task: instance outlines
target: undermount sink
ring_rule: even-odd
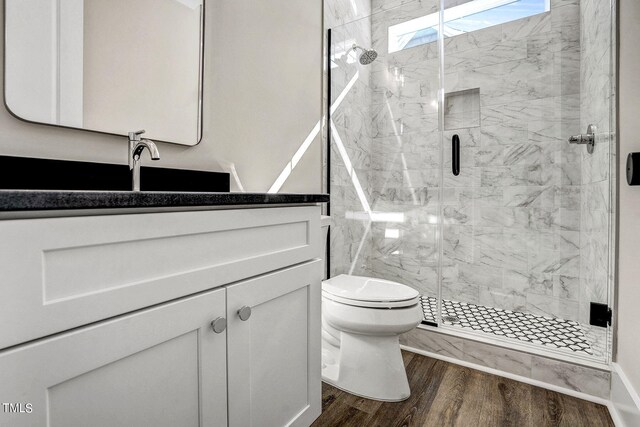
[[[132,191],[131,172],[127,165],[59,160],[6,156],[0,156],[0,189],[29,190]],[[228,173],[141,166],[141,191],[176,192],[230,192],[230,178]]]

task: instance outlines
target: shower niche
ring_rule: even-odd
[[[455,92],[445,93],[444,100],[444,130],[454,130],[462,128],[467,128],[480,127],[480,88],[474,88]]]

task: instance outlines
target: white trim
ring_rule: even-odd
[[[486,344],[518,351],[578,365],[597,369],[605,371],[611,371],[610,365],[603,362],[592,361],[583,356],[562,353],[559,351],[554,351],[550,349],[540,348],[541,346],[502,338],[498,336],[493,337],[483,336],[465,331],[460,328],[451,328],[444,325],[438,327],[434,327],[427,325],[421,324],[416,328],[431,332],[479,342]]]
[[[626,427],[619,414],[617,410],[613,401],[608,401],[607,406],[607,408],[613,421],[615,427]]]
[[[634,388],[633,386],[619,364],[614,362],[612,365],[613,370],[619,375],[625,388],[638,409],[640,410],[640,396]]]
[[[610,400],[591,395],[544,382],[530,378],[518,375],[472,363],[449,357],[410,347],[403,345],[399,345],[402,349],[436,359],[442,360],[446,362],[485,372],[494,375],[521,382],[546,389],[609,407]]]
[[[609,411],[616,427],[628,427],[640,425],[640,397],[635,389],[618,363],[612,363],[611,400],[608,405]],[[619,408],[626,408],[627,410],[619,411]]]

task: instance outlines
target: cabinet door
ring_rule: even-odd
[[[320,287],[321,261],[317,260],[236,284],[227,288],[228,350],[229,423],[231,427],[254,426],[258,427],[307,426],[321,413]],[[250,317],[243,321],[237,312],[244,306],[252,308]]]
[[[161,426],[227,426],[226,383],[226,331],[216,334],[209,325],[214,318],[225,315],[225,289],[215,291],[184,299],[90,326],[0,353],[0,401],[6,403],[21,404],[25,412],[27,403],[31,404],[32,413],[8,412],[0,407],[0,425],[68,427]]]

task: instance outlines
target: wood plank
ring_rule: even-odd
[[[344,398],[344,402],[350,406],[368,414],[372,415],[377,412],[384,402],[368,399],[343,392]]]
[[[322,411],[323,413],[330,408],[332,404],[341,399],[345,393],[342,391],[323,382],[322,385]]]
[[[323,383],[323,413],[313,425],[314,427],[363,426],[397,427],[432,426],[488,427],[501,426],[528,427],[574,426],[615,427],[606,407],[569,396],[505,378],[412,353],[403,351],[403,356],[412,393],[408,400],[401,402],[381,402],[360,398]]]
[[[468,369],[470,376],[465,392],[465,397],[463,400],[458,412],[458,418],[453,425],[462,427],[466,427],[470,425],[478,426],[480,421],[481,412],[485,403],[493,403],[488,398],[490,393],[487,388],[485,381],[479,378],[483,373],[472,369]]]
[[[559,395],[563,402],[564,411],[558,425],[568,427],[578,425],[601,426],[606,426],[613,425],[610,415],[606,407],[593,403],[583,401],[579,399],[564,395]]]
[[[485,373],[482,373],[480,381],[485,384],[485,391],[487,399],[492,401],[494,409],[498,408],[498,411],[487,412],[483,411],[489,406],[484,404],[480,416],[480,425],[491,423],[495,423],[502,426],[519,426],[536,425],[532,416],[532,386],[515,381]]]
[[[471,375],[471,370],[460,366],[452,365],[448,365],[429,412],[425,416],[421,424],[428,425],[455,425],[460,415],[460,410],[465,399],[470,400],[466,397],[469,384],[469,378]]]
[[[323,382],[322,405],[322,415],[311,425],[315,427],[346,426],[361,426],[368,425],[370,414],[360,410],[356,407],[350,406],[347,402],[352,395],[329,385]]]
[[[412,393],[408,399],[402,402],[385,402],[375,414],[370,425],[391,427],[396,426],[410,427],[423,425],[423,421],[430,410],[433,401],[436,397],[443,377],[450,364],[426,357],[414,356],[407,366],[407,372]]]
[[[561,395],[552,391],[536,387],[532,391],[532,398],[534,407],[538,409],[537,414],[541,421],[541,425],[548,426],[559,426],[562,419],[563,419],[565,410],[564,407],[564,402]]]

